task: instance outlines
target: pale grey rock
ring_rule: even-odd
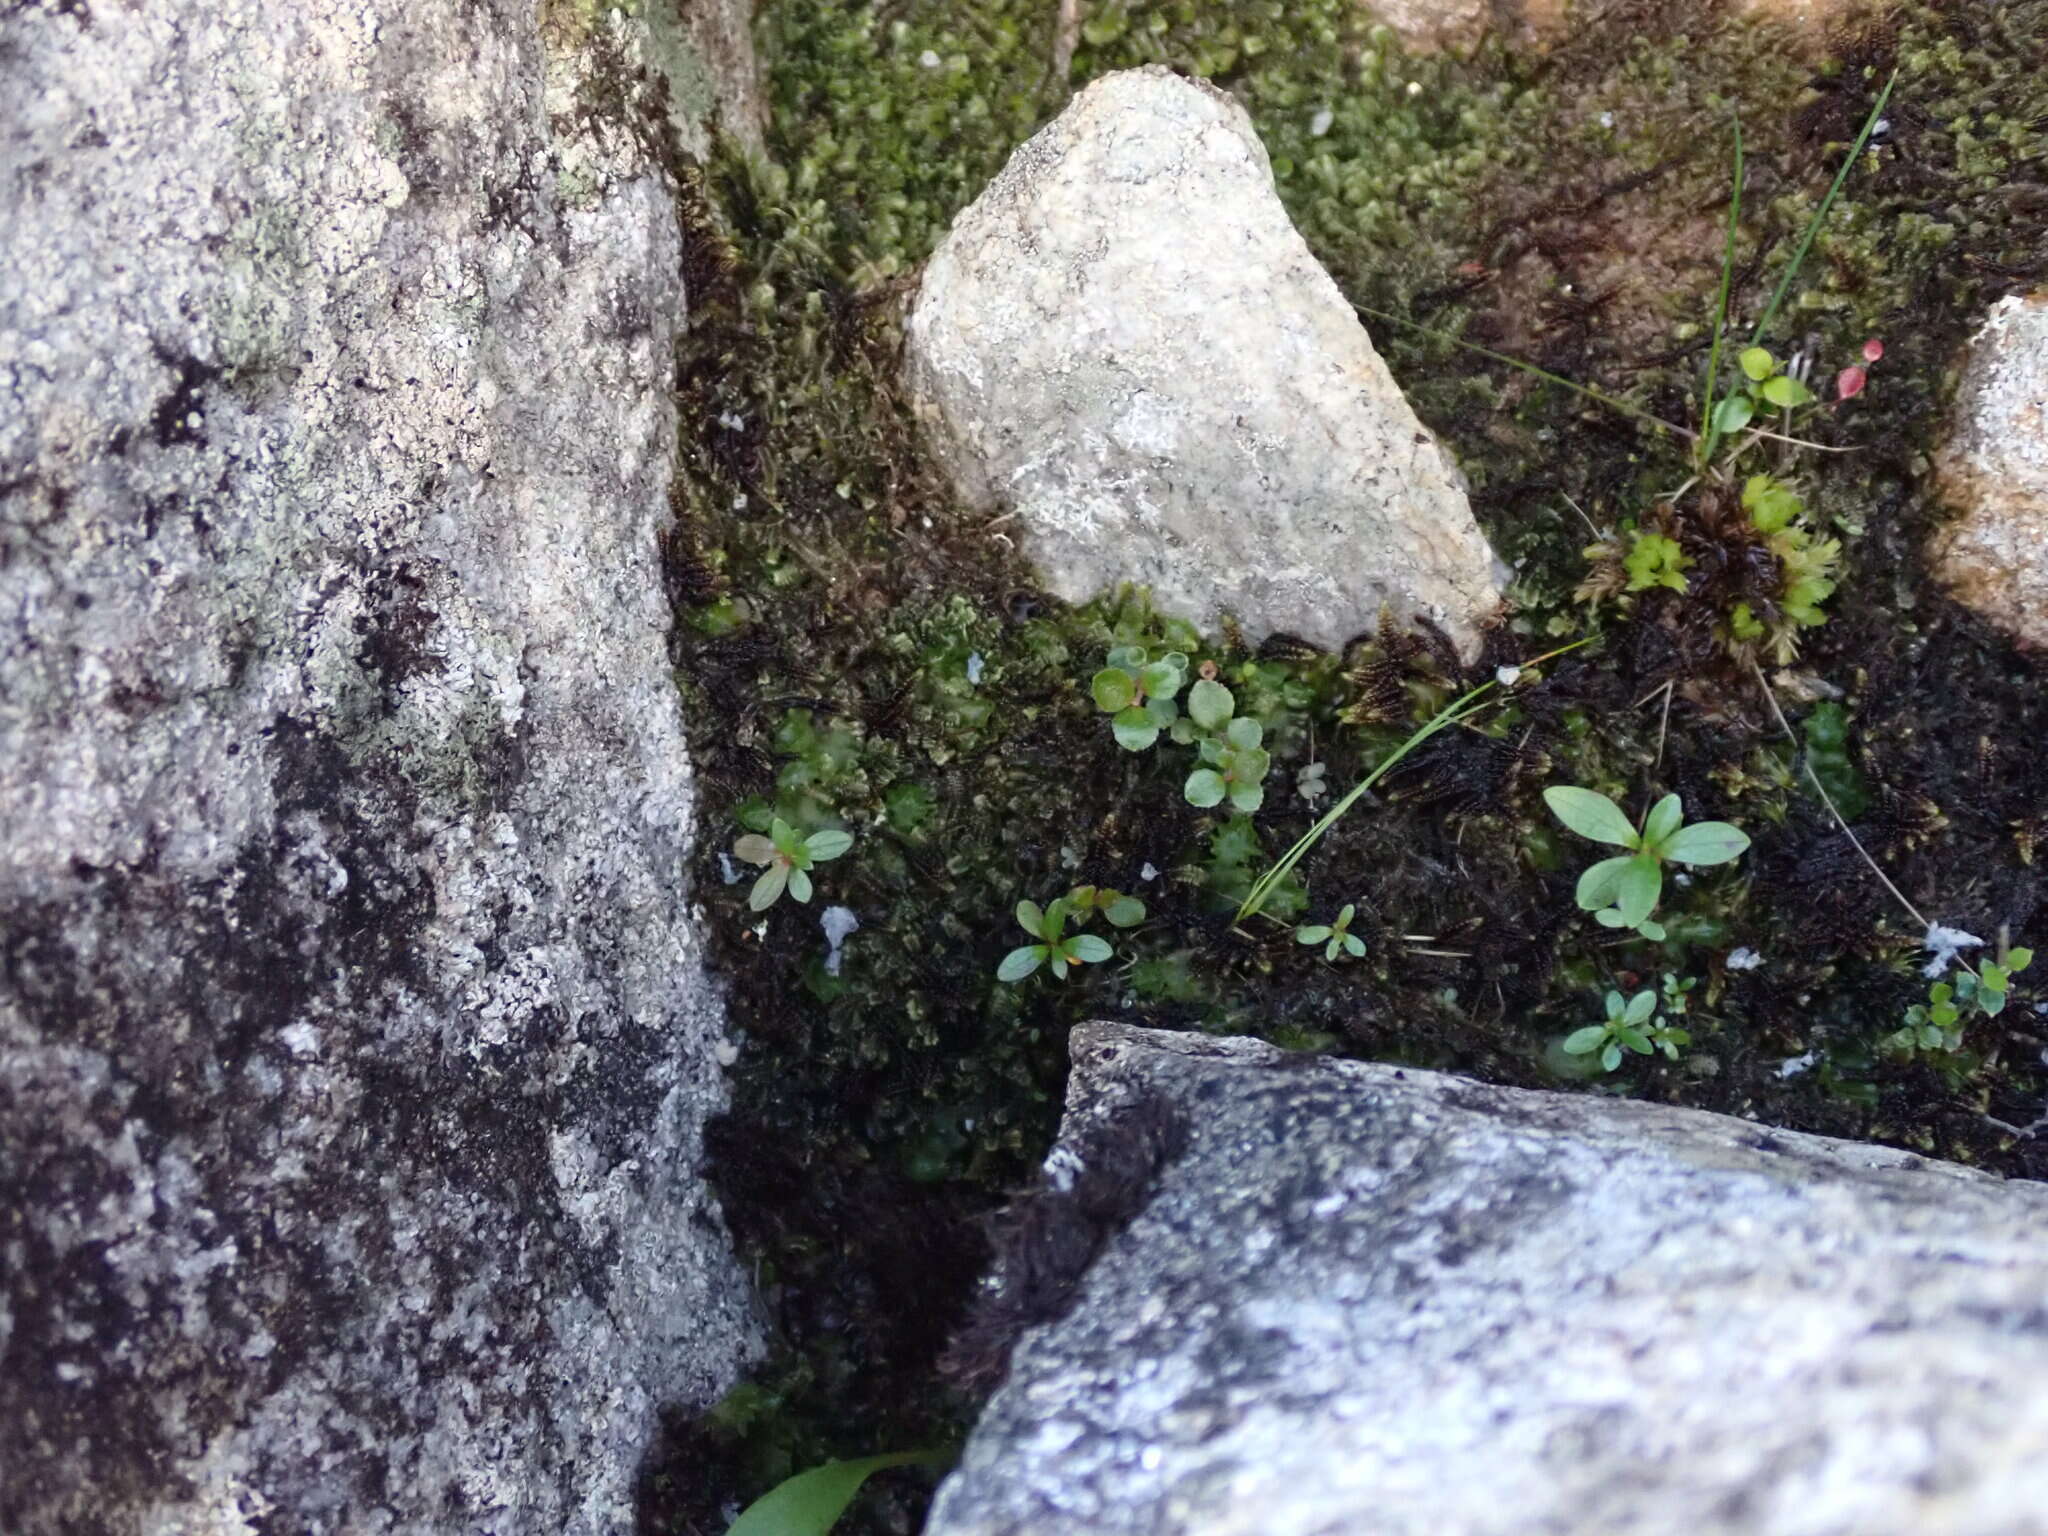
[[[1535,1094],[1383,1065],[1302,1058],[1259,1044],[1096,1024],[1076,1031],[1067,1117],[1047,1173],[1078,1189],[1116,1114],[1176,1117],[1186,1142],[1140,1213],[1104,1245],[1061,1320],[1029,1331],[935,1506],[926,1536],[1298,1536],[1636,1533],[1640,1536],[2023,1536],[2048,1526],[2048,1190],[1880,1148],[1763,1129],[1741,1120],[1594,1095]]]
[[[744,1283],[699,1173],[701,1125],[722,1102],[720,1010],[703,974],[683,874],[694,814],[655,549],[673,466],[672,339],[685,305],[659,90],[639,73],[644,35],[614,8],[512,0],[21,0],[0,6],[0,1021],[0,1529],[12,1536],[289,1532],[611,1533],[631,1528],[633,1480],[662,1403],[703,1404],[753,1348]]]
[[[1943,498],[1958,510],[1959,516],[1936,535],[1929,555],[1936,573],[1956,597],[2031,648],[2048,647],[2048,291],[1999,302],[1968,347],[1957,395],[1936,461],[1937,483]]]
[[[1127,580],[1151,586],[1162,607],[1208,625],[1233,612],[1254,639],[1281,630],[1332,648],[1376,624],[1382,605],[1439,621],[1469,648],[1499,600],[1494,560],[1446,453],[1420,425],[1343,296],[1288,220],[1248,115],[1224,93],[1151,66],[1098,79],[1021,149],[951,230],[929,262],[907,328],[907,378],[936,456],[973,505],[1016,513],[1013,527],[1053,593],[1080,602]]]

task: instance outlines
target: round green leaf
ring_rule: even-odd
[[[1202,729],[1212,731],[1220,730],[1231,718],[1234,711],[1234,700],[1228,688],[1209,679],[1200,679],[1190,687],[1187,705],[1188,713]]]
[[[788,888],[790,896],[799,903],[808,903],[813,892],[813,888],[810,876],[804,869],[799,868],[791,870],[788,881]]]
[[[1661,892],[1662,876],[1661,866],[1653,855],[1639,854],[1631,859],[1622,872],[1616,891],[1615,900],[1622,917],[1622,926],[1634,928],[1650,915]]]
[[[766,865],[776,857],[777,851],[771,839],[758,833],[751,833],[738,837],[733,846],[733,853],[743,861],[758,865]]]
[[[778,862],[771,865],[755,882],[750,892],[748,903],[750,909],[756,911],[765,910],[779,899],[787,885],[791,874],[790,867],[786,864]]]
[[[1146,663],[1146,652],[1142,647],[1124,646],[1111,649],[1107,656],[1107,665],[1112,668],[1121,668],[1134,676]]]
[[[1769,378],[1776,369],[1776,361],[1768,350],[1760,346],[1752,346],[1743,350],[1738,360],[1745,376],[1753,382],[1761,382]]]
[[[1099,935],[1083,934],[1072,938],[1065,946],[1065,953],[1068,959],[1076,963],[1099,963],[1110,959],[1113,953],[1112,946]]]
[[[1576,903],[1582,910],[1597,911],[1608,906],[1615,900],[1622,874],[1633,861],[1633,855],[1622,855],[1597,862],[1583,873],[1577,885],[1575,896]]]
[[[1143,706],[1144,711],[1156,726],[1164,728],[1174,723],[1179,715],[1179,707],[1171,697],[1151,697]]]
[[[1112,900],[1106,909],[1106,917],[1113,926],[1120,928],[1129,928],[1142,922],[1146,915],[1146,907],[1140,899],[1125,895],[1119,895]]]
[[[1262,741],[1262,728],[1258,720],[1248,717],[1238,717],[1230,720],[1225,727],[1225,738],[1232,746],[1245,751],[1259,749]]]
[[[1697,867],[1707,867],[1724,863],[1736,858],[1750,846],[1750,838],[1740,829],[1725,822],[1703,822],[1684,826],[1668,839],[1661,850],[1663,857]]]
[[[1060,949],[1056,948],[1048,948],[1048,955],[1049,967],[1056,978],[1064,980],[1069,970],[1069,963]]]
[[[1814,398],[1811,392],[1797,380],[1789,376],[1779,374],[1763,383],[1762,392],[1768,403],[1780,408],[1789,408],[1811,402]]]
[[[1622,810],[1607,796],[1575,786],[1553,786],[1545,789],[1543,798],[1553,814],[1571,830],[1594,841],[1626,847],[1637,847],[1637,833]]]
[[[1645,845],[1659,848],[1683,823],[1682,801],[1677,794],[1666,794],[1652,809],[1647,817],[1642,835]]]
[[[1140,752],[1147,750],[1157,741],[1160,731],[1159,726],[1145,708],[1135,706],[1122,709],[1113,717],[1113,734],[1119,745],[1127,751]]]
[[[1259,810],[1263,802],[1263,787],[1255,783],[1233,785],[1230,790],[1230,800],[1233,807],[1242,813],[1250,814]]]
[[[1359,936],[1347,933],[1343,937],[1343,942],[1347,951],[1355,957],[1362,957],[1366,951],[1366,947],[1363,941]]]
[[[1667,931],[1663,925],[1651,919],[1646,919],[1637,925],[1636,930],[1641,936],[1654,942],[1663,942],[1667,936]]]
[[[852,847],[853,839],[852,834],[843,830],[828,829],[812,834],[805,842],[806,849],[814,861],[821,862],[833,860],[845,854]]]
[[[1620,929],[1626,925],[1618,908],[1610,906],[1596,910],[1595,916],[1600,925],[1612,929]]]
[[[1270,755],[1264,748],[1253,747],[1237,749],[1234,759],[1234,776],[1239,782],[1254,783],[1262,780],[1268,773],[1271,761]]]
[[[1025,900],[1018,903],[1015,909],[1015,916],[1018,923],[1026,932],[1036,936],[1042,936],[1044,928],[1044,912],[1035,902]]]
[[[1199,808],[1210,808],[1220,803],[1224,797],[1227,787],[1222,776],[1211,769],[1203,768],[1192,772],[1185,783],[1184,794],[1187,802]]]
[[[1137,683],[1129,673],[1116,666],[1097,672],[1091,681],[1091,694],[1098,708],[1105,712],[1114,714],[1131,706],[1137,698]]]
[[[1605,1071],[1612,1072],[1620,1065],[1622,1058],[1622,1050],[1618,1044],[1609,1042],[1601,1052],[1601,1065]]]
[[[1739,431],[1748,424],[1754,413],[1753,403],[1747,395],[1730,394],[1715,407],[1713,425],[1716,432],[1725,436]]]
[[[1299,944],[1310,945],[1320,943],[1331,937],[1333,931],[1328,925],[1310,925],[1296,929],[1296,939]]]
[[[1606,1029],[1598,1024],[1575,1030],[1566,1037],[1562,1044],[1563,1051],[1568,1054],[1579,1055],[1590,1054],[1601,1047],[1606,1038]]]
[[[1004,958],[997,971],[998,980],[1005,982],[1015,982],[1033,973],[1044,961],[1047,953],[1044,946],[1035,945],[1020,947],[1009,952]]]
[[[1147,695],[1157,699],[1171,699],[1177,694],[1184,680],[1184,670],[1165,660],[1145,667],[1140,674],[1140,680]]]
[[[1633,1025],[1646,1022],[1655,1010],[1656,1002],[1656,994],[1646,990],[1636,994],[1629,1000],[1624,1013],[1625,1022]]]

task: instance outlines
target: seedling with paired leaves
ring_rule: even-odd
[[[1100,912],[1113,927],[1130,928],[1144,921],[1147,909],[1141,900],[1109,888],[1083,885],[1075,887],[1065,899],[1078,925],[1085,925],[1094,913]]]
[[[1157,661],[1148,661],[1144,647],[1119,647],[1109,652],[1106,667],[1094,675],[1089,688],[1098,709],[1111,715],[1114,735],[1125,751],[1142,752],[1153,746],[1162,730],[1171,727],[1179,716],[1177,697],[1185,683],[1188,661],[1185,654],[1171,651]]]
[[[1355,904],[1346,904],[1332,923],[1327,925],[1317,924],[1298,927],[1295,932],[1296,941],[1303,945],[1326,944],[1325,959],[1334,964],[1343,953],[1355,957],[1363,957],[1367,949],[1362,939],[1348,930],[1355,915]]]
[[[1019,982],[1042,967],[1048,967],[1056,978],[1065,979],[1071,967],[1109,960],[1113,954],[1112,946],[1100,936],[1084,933],[1068,936],[1065,931],[1068,919],[1076,914],[1066,898],[1058,898],[1041,909],[1036,903],[1022,900],[1014,911],[1019,925],[1039,942],[1014,949],[1003,958],[996,975],[1000,981]]]
[[[1966,1015],[1996,1016],[2003,1012],[2009,1000],[2011,978],[2029,967],[2034,953],[2025,947],[2006,950],[2002,962],[1982,961],[1975,972],[1962,972],[1953,983],[1936,981],[1930,987],[1927,1002],[1909,1007],[1902,1028],[1886,1038],[1884,1044],[1891,1050],[1906,1055],[1921,1052],[1954,1052],[1962,1044],[1962,1024]]]
[[[1263,782],[1270,768],[1270,755],[1263,747],[1263,730],[1257,719],[1234,717],[1235,701],[1228,688],[1209,679],[1197,680],[1189,692],[1188,717],[1194,727],[1205,733],[1199,747],[1202,764],[1189,775],[1183,791],[1188,804],[1207,809],[1228,798],[1234,809],[1248,814],[1259,809],[1263,802]]]
[[[1597,792],[1573,786],[1552,786],[1544,791],[1545,804],[1569,829],[1594,841],[1624,848],[1630,852],[1595,863],[1579,878],[1575,899],[1581,909],[1593,912],[1603,927],[1632,930],[1656,942],[1665,938],[1665,929],[1651,918],[1662,891],[1664,863],[1673,862],[1695,867],[1712,867],[1733,860],[1749,847],[1749,837],[1734,825],[1720,821],[1684,824],[1681,797],[1670,793],[1657,802],[1637,829],[1614,801]]]
[[[853,835],[842,830],[823,830],[804,837],[779,817],[773,820],[769,834],[749,833],[738,838],[733,847],[734,854],[745,862],[767,866],[751,888],[747,905],[758,912],[772,906],[785,892],[801,904],[809,902],[813,888],[810,872],[816,864],[839,858],[851,848]]]
[[[1614,1072],[1621,1064],[1625,1050],[1648,1057],[1661,1049],[1669,1059],[1678,1060],[1679,1050],[1690,1043],[1689,1033],[1662,1020],[1652,1020],[1658,1009],[1658,994],[1647,988],[1626,999],[1615,989],[1605,993],[1606,1021],[1578,1029],[1566,1037],[1561,1048],[1569,1055],[1596,1055],[1603,1072]]]

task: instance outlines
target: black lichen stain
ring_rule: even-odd
[[[160,345],[153,348],[157,360],[174,375],[170,390],[160,399],[151,414],[151,436],[159,449],[180,446],[204,447],[208,440],[205,433],[203,407],[206,391],[223,377],[226,370],[187,354],[177,354]]]

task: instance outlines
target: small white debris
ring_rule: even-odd
[[[1611,111],[1602,111],[1599,120],[1601,128],[1611,130],[1615,125],[1615,114]]]
[[[1325,781],[1326,765],[1320,762],[1313,762],[1298,770],[1296,787],[1299,797],[1312,808],[1329,792]]]
[[[1142,867],[1140,873],[1140,880],[1148,883],[1157,879],[1160,873],[1158,869],[1148,861]]]
[[[743,493],[735,495],[731,504],[731,509],[735,512],[744,512],[748,505],[748,497]]]
[[[1410,81],[1407,85],[1407,94],[1411,97],[1419,96],[1424,89],[1422,83],[1418,81]]]
[[[1936,978],[1945,974],[1950,964],[1957,959],[1962,949],[1982,947],[1984,940],[1961,930],[1945,927],[1938,923],[1930,923],[1923,940],[1923,945],[1931,955],[1922,972],[1924,978]]]
[[[747,871],[737,865],[730,854],[721,851],[718,855],[723,883],[728,886],[738,883],[744,876]]]
[[[939,69],[943,62],[940,55],[934,50],[926,49],[920,55],[919,62],[922,67],[929,70]]]
[[[730,1040],[722,1040],[715,1043],[714,1050],[715,1061],[722,1067],[730,1067],[737,1062],[740,1052],[737,1044]]]
[[[978,686],[982,678],[985,664],[984,659],[979,652],[972,652],[966,660],[966,678],[971,686]]]
[[[733,412],[728,411],[720,414],[717,418],[718,424],[727,430],[736,432],[745,429],[745,419]]]
[[[828,943],[829,949],[824,968],[827,975],[839,976],[842,962],[842,950],[845,939],[861,927],[856,915],[850,908],[835,905],[825,908],[820,915],[820,924]]]
[[[1819,1052],[1810,1051],[1801,1055],[1784,1060],[1777,1068],[1777,1074],[1782,1080],[1800,1075],[1811,1069],[1819,1059]]]
[[[1750,947],[1742,946],[1731,952],[1727,957],[1725,963],[1727,969],[1733,971],[1749,971],[1757,969],[1764,963],[1762,955]]]
[[[1326,107],[1317,110],[1312,116],[1309,130],[1312,137],[1320,138],[1326,135],[1334,122],[1334,112]]]
[[[1496,669],[1496,680],[1500,686],[1511,689],[1516,686],[1522,675],[1522,670],[1519,666],[1505,665]]]
[[[1043,1165],[1044,1176],[1049,1186],[1055,1191],[1062,1193],[1070,1191],[1078,1174],[1082,1171],[1083,1165],[1079,1157],[1068,1146],[1055,1146]]]

